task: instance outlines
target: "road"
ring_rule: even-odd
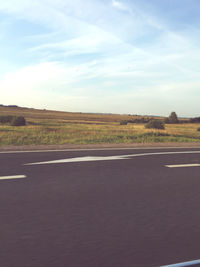
[[[0,152],[0,266],[7,267],[104,267],[160,266],[193,260],[200,259],[200,148],[161,148],[155,149],[87,150],[8,153]]]

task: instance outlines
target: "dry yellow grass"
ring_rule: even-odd
[[[116,114],[104,114],[86,113],[64,112],[60,111],[46,110],[42,110],[26,108],[19,108],[1,107],[0,105],[0,115],[10,115],[23,116],[27,119],[37,119],[41,120],[48,119],[52,120],[52,119],[69,121],[86,122],[119,122],[122,120],[128,120],[131,118],[136,118],[137,116],[124,115]]]
[[[200,125],[200,124],[167,124],[165,130],[161,130],[145,129],[144,124],[136,124],[120,125],[120,120],[129,120],[134,118],[137,116],[108,114],[87,114],[81,113],[61,112],[41,110],[21,108],[14,108],[0,107],[0,115],[16,115],[24,116],[27,121],[27,126],[15,127],[7,125],[0,125],[0,145],[12,145],[45,144],[90,144],[113,143],[132,143],[165,142],[196,142],[200,141],[200,132],[196,130]]]

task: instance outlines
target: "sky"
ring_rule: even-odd
[[[168,115],[174,110],[178,116],[187,117],[200,116],[200,0],[194,0],[36,0],[7,0],[0,2],[0,104],[21,106],[45,109],[79,112],[111,113],[147,115]]]

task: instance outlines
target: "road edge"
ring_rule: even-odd
[[[40,150],[43,151],[56,150],[54,151],[63,150],[90,150],[98,149],[96,150],[107,149],[136,149],[145,148],[143,149],[152,148],[200,148],[200,142],[195,142],[191,143],[145,143],[117,144],[79,144],[81,145],[75,144],[54,145],[29,145],[15,146],[11,145],[7,146],[0,146],[0,152],[19,151],[36,151]]]

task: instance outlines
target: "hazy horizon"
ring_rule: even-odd
[[[150,0],[83,0],[34,0],[9,0],[0,3],[0,85],[1,95],[0,102],[5,105],[13,104],[20,106],[35,108],[74,112],[108,113],[168,116],[171,111],[175,111],[179,117],[191,117],[200,116],[199,102],[200,98],[200,49],[199,45],[200,33],[200,2],[196,0]]]

